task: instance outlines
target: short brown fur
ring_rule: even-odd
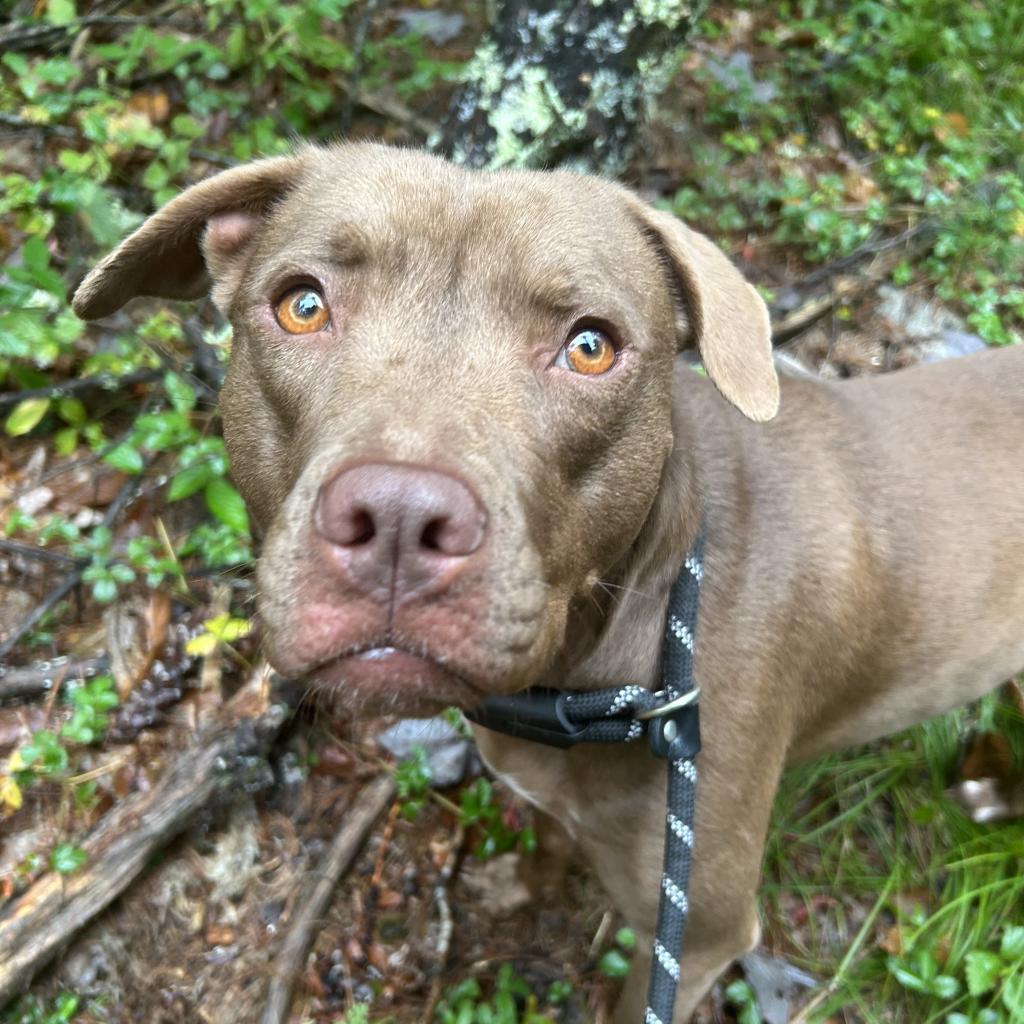
[[[234,351],[222,407],[234,474],[266,539],[260,567],[261,601],[272,659],[283,672],[324,679],[341,707],[423,710],[540,683],[582,690],[632,682],[654,687],[668,590],[703,516],[707,524],[707,553],[696,668],[703,699],[696,852],[677,1022],[683,1022],[721,971],[758,941],[755,890],[773,795],[785,764],[892,732],[977,697],[1024,667],[1024,351],[1007,350],[837,385],[775,378],[765,305],[713,244],[611,183],[565,173],[467,172],[420,153],[352,144],[238,168],[190,189],[155,216],[90,274],[74,297],[80,316],[105,316],[136,294],[192,298],[209,285],[235,327]],[[331,554],[310,524],[321,486],[340,467],[376,462],[432,468],[462,479],[487,509],[489,536],[445,588],[396,596],[387,608],[329,572]],[[641,746],[561,752],[477,730],[478,745],[493,768],[566,828],[643,940],[651,938],[658,890],[664,806],[663,767]],[[615,368],[599,380],[575,377],[557,364],[559,347],[581,320],[606,326],[622,344]],[[330,331],[307,339],[284,336],[270,310],[284,287],[317,282],[333,311]],[[356,653],[375,643],[402,648],[417,667],[384,682],[365,674]],[[646,973],[642,954],[616,1011],[619,1024],[640,1022]],[[697,344],[714,386],[674,358],[691,340]]]

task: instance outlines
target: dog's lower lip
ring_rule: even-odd
[[[382,660],[398,653],[398,649],[392,646],[381,646],[372,648],[355,653],[350,656],[365,660]]]
[[[391,705],[407,701],[410,708],[456,705],[465,707],[476,706],[482,698],[480,690],[455,668],[428,654],[386,643],[380,645],[352,647],[323,662],[304,675],[322,684],[331,685],[341,684],[344,691],[370,699],[383,698]]]

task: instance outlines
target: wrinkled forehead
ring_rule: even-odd
[[[357,146],[354,153],[318,160],[275,210],[273,238],[278,240],[285,234],[316,263],[383,268],[399,281],[407,274],[432,270],[451,284],[467,279],[508,300],[525,300],[557,309],[574,307],[594,291],[633,293],[646,290],[662,276],[656,256],[613,185],[569,173],[467,171],[420,152],[389,151],[385,160],[376,152],[361,153]]]

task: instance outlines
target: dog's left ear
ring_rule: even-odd
[[[657,211],[629,193],[629,206],[671,269],[684,310],[679,347],[695,342],[706,371],[724,397],[747,417],[756,421],[768,421],[777,413],[779,405],[779,383],[773,361],[769,318],[766,303],[713,242],[688,228],[671,214]]]

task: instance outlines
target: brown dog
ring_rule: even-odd
[[[221,405],[235,477],[266,537],[258,576],[272,660],[281,672],[330,685],[340,705],[370,711],[428,711],[538,684],[584,690],[633,682],[655,687],[667,592],[703,516],[708,528],[696,670],[704,695],[694,874],[677,1021],[684,1021],[721,970],[757,942],[756,886],[771,803],[784,764],[894,731],[979,696],[1024,665],[1024,351],[1002,351],[836,386],[787,379],[778,389],[764,304],[714,245],[612,183],[567,173],[467,172],[434,157],[368,145],[347,145],[243,166],[191,188],[150,219],[82,282],[73,305],[82,317],[104,317],[138,294],[193,299],[209,288],[234,326],[234,350]],[[664,807],[664,766],[641,744],[560,751],[478,730],[479,747],[496,770],[568,829],[637,933],[650,938],[658,895]],[[636,1024],[642,1011],[647,964],[639,963],[626,988],[616,1020]],[[679,347],[695,342],[713,384],[676,362]]]

